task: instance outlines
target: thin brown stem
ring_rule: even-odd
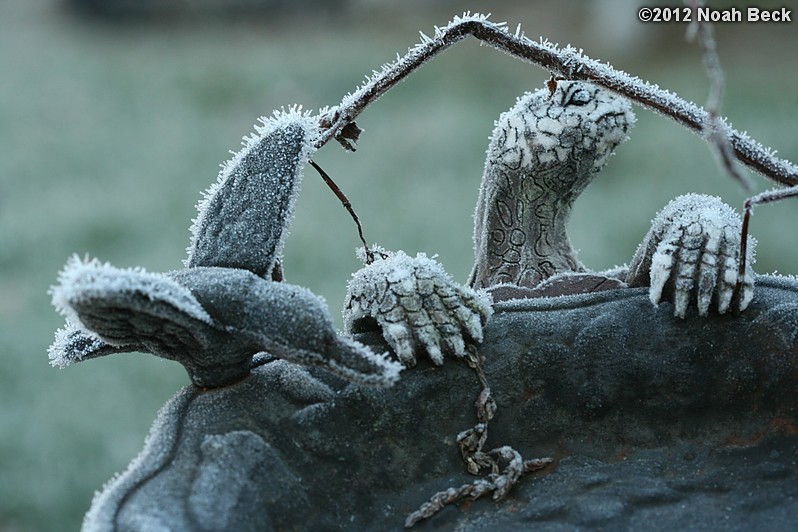
[[[748,227],[752,208],[751,199],[747,198],[744,204],[744,211],[741,231],[740,254],[738,260],[738,269],[736,283],[732,295],[732,305],[735,306],[738,304],[744,279],[747,262]]]
[[[316,163],[312,160],[308,160],[311,165],[320,175],[327,185],[333,192],[342,204],[345,207],[356,224],[359,238],[364,247],[367,259],[367,264],[372,263],[374,259],[373,254],[365,240],[361,224],[349,200],[343,192],[326,172]]]
[[[722,166],[732,178],[740,183],[749,192],[752,188],[751,183],[743,173],[739,171],[735,160],[730,142],[719,116],[725,85],[725,77],[721,67],[711,23],[696,18],[695,27],[710,82],[710,89],[706,107],[708,117],[705,126],[705,138],[716,153]],[[732,305],[735,307],[739,305],[745,274],[747,268],[748,232],[752,203],[747,199],[744,206],[744,213],[741,229],[737,276],[732,296]],[[695,11],[703,2],[699,0],[692,0],[687,4],[691,4]]]
[[[742,282],[745,271],[747,248],[747,243],[749,220],[755,205],[770,203],[794,197],[798,197],[798,186],[794,186],[788,188],[774,189],[766,191],[752,197],[746,199],[744,205],[744,212],[741,231],[742,237],[740,251],[740,257],[738,263],[738,271],[737,280],[733,294],[733,301],[735,301],[742,287]]]
[[[557,75],[570,79],[590,81],[670,118],[699,135],[703,135],[708,117],[707,111],[663,89],[586,56],[580,51],[569,46],[561,48],[547,42],[533,42],[519,32],[511,34],[504,25],[490,22],[484,17],[476,16],[457,17],[445,28],[436,28],[434,38],[424,37],[422,43],[411,49],[407,54],[386,66],[352,94],[346,96],[338,106],[331,109],[320,119],[324,130],[317,143],[317,148],[324,145],[357,117],[363,110],[400,81],[441,52],[469,36],[518,58],[537,65]],[[724,119],[717,119],[718,127],[725,129],[735,158],[753,170],[779,183],[798,186],[798,166],[788,161],[774,157],[773,152],[747,136],[732,129]]]

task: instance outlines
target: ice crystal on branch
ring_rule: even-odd
[[[320,147],[338,134],[343,127],[352,122],[367,107],[393,86],[441,52],[469,36],[512,56],[535,64],[564,79],[589,81],[628,98],[636,103],[674,120],[699,135],[703,134],[709,115],[705,110],[656,85],[616,69],[610,65],[590,58],[580,50],[567,46],[562,48],[542,38],[537,42],[525,37],[519,28],[512,34],[504,23],[493,23],[484,15],[466,13],[461,17],[454,17],[445,27],[436,27],[434,37],[424,39],[396,61],[385,66],[325,115],[328,126],[322,130],[316,145]],[[717,118],[718,127],[729,128],[729,140],[736,158],[757,172],[784,185],[798,185],[798,166],[791,162],[774,157],[774,152],[733,129],[724,118]]]

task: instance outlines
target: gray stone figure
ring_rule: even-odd
[[[794,470],[798,400],[798,281],[747,272],[736,295],[739,219],[717,199],[695,195],[677,198],[660,213],[628,267],[601,273],[588,272],[571,248],[565,229],[571,204],[627,134],[634,118],[626,101],[583,82],[558,81],[555,88],[526,95],[498,121],[488,153],[475,221],[476,264],[467,286],[455,282],[434,259],[374,248],[371,262],[352,276],[344,311],[347,336],[336,334],[324,304],[307,290],[281,282],[280,254],[302,170],[315,146],[317,119],[294,110],[269,119],[226,166],[201,203],[185,268],[164,275],[116,268],[93,260],[70,259],[52,292],[53,302],[68,320],[49,352],[52,363],[60,366],[119,351],[145,351],[183,363],[193,381],[161,409],[140,455],[96,495],[82,525],[84,530],[398,530],[405,522],[429,530],[489,530],[610,528],[715,528],[721,523],[751,531],[790,526],[798,509],[798,484]],[[503,443],[497,462],[519,460],[521,455],[549,456],[536,477],[517,484],[494,471],[476,481],[462,462],[460,430],[474,424],[474,397],[490,383],[490,438]],[[458,506],[453,496],[416,520],[404,520],[437,492],[445,497],[461,486],[480,486],[497,501]],[[477,364],[477,371],[463,363],[443,364],[445,354]],[[377,354],[392,350],[399,361]]]
[[[646,288],[630,288],[546,298],[521,299],[496,303],[479,348],[484,370],[499,408],[491,424],[491,441],[511,444],[525,456],[550,456],[556,462],[535,476],[524,477],[501,503],[484,498],[469,504],[450,505],[415,526],[419,530],[458,530],[477,531],[625,529],[770,531],[791,528],[798,513],[798,439],[795,435],[798,406],[798,283],[793,279],[758,275],[756,295],[745,313],[732,317],[711,313],[705,318],[674,318],[670,302],[653,307]],[[401,530],[406,519],[436,492],[473,481],[461,458],[454,434],[475,423],[473,403],[480,387],[474,372],[463,363],[434,364],[424,357],[390,389],[349,384],[320,369],[307,369],[281,360],[267,361],[235,385],[206,390],[187,385],[160,410],[140,455],[97,494],[84,521],[85,531],[216,530]],[[379,332],[357,333],[357,340],[378,352],[388,348]]]

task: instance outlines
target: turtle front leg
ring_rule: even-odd
[[[363,322],[372,319],[379,325],[386,340],[402,363],[409,367],[415,366],[417,358],[425,351],[434,364],[442,366],[445,355],[461,358],[465,356],[467,344],[482,343],[483,327],[492,313],[491,298],[485,291],[477,291],[455,282],[439,263],[423,254],[411,257],[400,251],[394,253],[375,248],[365,267],[354,273],[349,283],[344,310],[344,327],[347,334],[358,332]]]
[[[664,300],[674,304],[674,315],[684,319],[689,305],[695,304],[699,315],[706,316],[711,308],[721,314],[744,311],[753,297],[754,279],[751,265],[754,261],[755,239],[749,238],[745,273],[739,294],[735,296],[740,250],[741,220],[737,214],[717,197],[697,194],[687,194],[673,199],[654,219],[650,230],[638,248],[630,264],[626,279],[628,286],[649,286],[650,299],[655,306]]]

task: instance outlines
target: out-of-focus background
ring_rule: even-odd
[[[418,29],[427,33],[467,9],[481,8],[481,2],[440,1],[432,8],[422,1],[353,0],[319,1],[245,0],[30,0],[0,3],[0,429],[0,531],[77,529],[94,493],[137,454],[158,408],[189,380],[179,365],[140,354],[108,357],[58,371],[48,366],[46,350],[62,320],[52,307],[46,291],[71,253],[88,254],[121,267],[139,265],[156,272],[180,268],[197,199],[259,116],[296,102],[310,109],[335,104],[368,73],[418,41]],[[465,280],[472,263],[472,217],[487,143],[495,118],[524,91],[540,88],[549,74],[469,40],[440,56],[369,108],[358,122],[365,130],[355,155],[330,144],[314,157],[348,195],[363,222],[367,239],[392,249],[435,254],[457,280]],[[628,261],[656,211],[677,194],[693,191],[720,195],[738,210],[746,195],[719,168],[709,149],[698,137],[647,110],[638,110],[639,121],[629,140],[576,205],[570,232],[585,264],[599,270]],[[584,48],[585,52],[699,103],[706,101],[708,82],[696,43],[685,42],[686,24],[644,24],[637,21],[638,1],[491,1],[492,19],[522,25],[527,35]],[[794,23],[716,25],[718,49],[727,80],[723,113],[739,128],[797,162],[798,71],[795,67],[798,33]],[[340,310],[348,277],[360,266],[352,253],[359,242],[349,215],[313,171],[308,168],[285,252],[286,278],[325,297],[340,327]],[[757,272],[798,273],[798,199],[756,209],[751,231],[759,240]],[[784,2],[759,1],[757,7],[780,7]],[[713,2],[714,7],[743,6],[733,2]],[[757,191],[770,186],[756,177]]]

